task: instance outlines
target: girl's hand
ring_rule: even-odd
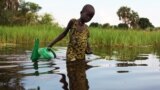
[[[47,50],[50,51],[51,51],[51,47],[47,47]]]
[[[93,54],[92,50],[89,48],[87,48],[85,52],[87,54]]]

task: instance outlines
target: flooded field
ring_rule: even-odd
[[[66,64],[65,57],[66,47],[56,47],[57,58],[47,62],[41,61],[37,63],[31,62],[30,58],[31,50],[31,46],[23,45],[16,45],[14,46],[2,46],[0,49],[0,90],[160,90],[160,69],[159,54],[158,49],[140,48],[132,48],[124,49],[126,48],[119,49],[99,47],[94,49],[95,53],[94,55],[86,55],[86,62],[78,61],[71,63]]]

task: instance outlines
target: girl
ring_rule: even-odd
[[[67,62],[71,61],[80,60],[85,60],[85,53],[89,54],[92,53],[90,47],[89,42],[88,44],[89,32],[87,25],[85,23],[89,22],[93,17],[95,13],[94,7],[92,5],[88,4],[86,5],[82,8],[82,9],[80,13],[80,18],[78,19],[71,19],[68,24],[65,30],[55,39],[48,45],[49,49],[51,47],[57,42],[64,38],[69,31],[69,41],[67,49],[66,58],[67,56]]]

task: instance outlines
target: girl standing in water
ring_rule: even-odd
[[[88,42],[89,34],[88,26],[85,23],[89,22],[93,17],[95,13],[94,7],[92,5],[88,4],[86,5],[82,8],[82,9],[80,13],[80,18],[78,19],[71,19],[68,24],[65,30],[55,39],[48,45],[49,49],[51,47],[57,42],[64,38],[67,34],[69,31],[69,41],[67,49],[66,58],[67,56],[67,62],[78,60],[85,60],[85,56],[86,52],[88,54],[92,53],[90,46]]]

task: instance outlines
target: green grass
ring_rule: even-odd
[[[111,46],[122,47],[127,46],[131,47],[144,46],[148,46],[159,45],[160,43],[160,32],[158,31],[151,31],[133,30],[117,30],[111,29],[93,28],[89,28],[90,30],[90,42],[92,45],[93,46]],[[55,38],[62,32],[63,32],[63,29],[57,26],[49,25],[37,25],[33,26],[33,25],[31,26],[16,26],[10,27],[4,26],[0,26],[0,43],[33,43],[35,38],[39,38],[42,43],[44,42],[47,43],[54,39]],[[68,38],[64,38],[61,42],[58,43],[58,45],[66,45],[67,41],[68,43]]]
[[[113,46],[122,47],[127,46],[131,47],[140,46],[151,46],[160,44],[160,32],[158,31],[150,31],[134,30],[120,30],[104,29],[94,28],[90,28],[91,33],[91,37],[90,39],[92,43],[98,45],[96,44],[100,45]]]
[[[36,25],[34,26],[14,26],[12,27],[0,26],[0,42],[3,43],[33,43],[35,39],[35,38],[39,38],[40,40],[40,42],[49,42],[55,38],[55,37],[61,33],[63,29],[57,26],[49,25]],[[66,41],[66,39],[62,40],[65,41]]]

